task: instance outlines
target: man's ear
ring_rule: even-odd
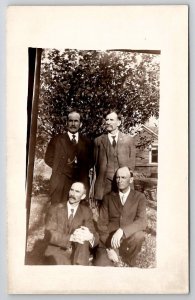
[[[118,120],[118,128],[121,124],[121,120]]]
[[[83,124],[82,123],[81,121],[80,124],[79,128],[81,128]]]
[[[130,184],[133,183],[133,177],[130,177]]]
[[[84,200],[86,198],[86,194],[83,194],[81,198],[81,200]]]

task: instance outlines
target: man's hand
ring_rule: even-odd
[[[114,248],[118,248],[120,247],[121,239],[123,235],[123,231],[120,227],[114,234],[112,237],[111,242],[111,247]]]
[[[70,241],[77,242],[81,244],[82,244],[86,241],[92,242],[94,238],[93,234],[91,233],[87,227],[83,226],[81,226],[81,227],[75,230],[71,236]]]
[[[76,235],[73,233],[70,237],[69,241],[72,242],[76,242],[82,244],[84,243],[83,239],[81,239],[83,238],[78,235]]]
[[[106,249],[107,253],[109,259],[114,262],[117,263],[119,260],[118,256],[114,249]]]

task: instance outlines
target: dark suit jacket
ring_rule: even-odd
[[[102,199],[104,194],[104,187],[106,176],[108,160],[108,145],[109,141],[108,136],[107,134],[103,134],[95,139],[94,144],[95,142],[94,151],[94,157],[96,173],[95,192],[95,196],[94,194],[95,199]],[[118,140],[116,148],[117,154],[117,158],[119,166],[120,167],[126,166],[131,168],[133,170],[135,166],[135,152],[134,139],[128,135],[124,134],[123,133],[119,131]]]
[[[146,200],[145,195],[135,190],[131,190],[129,195],[123,207],[118,193],[111,192],[110,194],[105,195],[103,201],[102,206],[100,209],[100,215],[98,223],[98,227],[100,236],[100,240],[105,244],[110,234],[115,232],[119,228],[123,229],[124,233],[124,238],[128,238],[133,234],[138,231],[145,230],[146,228]]]
[[[80,227],[81,226],[85,226],[94,234],[95,240],[94,246],[96,246],[98,242],[98,235],[95,230],[91,212],[89,208],[89,207],[86,206],[80,203],[73,220],[72,223],[71,227],[68,231],[68,214],[67,203],[59,203],[61,204],[51,205],[51,206],[48,213],[46,217],[46,223],[45,227],[47,234],[50,238],[49,243],[54,245],[57,246],[66,248],[68,245],[68,241],[69,243],[70,236],[74,231],[76,229]],[[48,233],[47,231],[49,231],[49,235]]]
[[[67,133],[61,134],[52,138],[48,145],[45,156],[45,160],[46,164],[52,168],[52,177],[55,177],[55,174],[64,174],[68,177],[75,177],[73,171],[68,164],[68,160],[74,159],[73,147],[71,142]],[[77,154],[78,166],[76,170],[77,174],[77,180],[78,180],[86,184],[88,179],[89,170],[93,164],[93,148],[92,144],[89,139],[80,134],[79,133],[79,138],[77,146]],[[54,189],[57,182],[54,181],[56,180],[52,180],[51,189],[51,194]]]

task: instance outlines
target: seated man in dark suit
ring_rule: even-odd
[[[100,238],[100,244],[96,255],[95,266],[111,266],[118,261],[118,255],[120,255],[124,261],[130,266],[134,266],[137,254],[140,252],[143,240],[144,240],[144,231],[146,228],[146,200],[144,194],[131,189],[130,185],[133,181],[133,174],[128,167],[122,167],[117,170],[116,175],[116,182],[118,189],[118,193],[112,192],[104,196],[102,205],[100,209],[100,214],[98,222],[98,226]]]
[[[69,193],[68,201],[60,204],[51,205],[48,213],[46,217],[46,226],[45,235],[48,242],[48,246],[45,252],[45,264],[74,265],[89,265],[90,247],[96,246],[98,242],[98,236],[95,230],[92,217],[92,214],[88,206],[79,203],[86,198],[86,190],[84,184],[80,182],[74,182],[71,187]]]

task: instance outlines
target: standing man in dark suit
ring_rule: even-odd
[[[45,252],[45,264],[74,265],[89,265],[90,248],[96,246],[98,242],[98,236],[95,230],[91,213],[90,208],[80,202],[86,198],[86,190],[84,184],[80,182],[74,182],[70,188],[68,200],[67,202],[51,205],[48,213],[46,217],[45,236],[48,242],[48,246]]]
[[[98,226],[100,238],[100,245],[97,251],[95,265],[100,266],[111,266],[118,261],[118,255],[120,255],[124,261],[130,265],[128,266],[134,266],[137,255],[141,249],[142,243],[144,239],[144,231],[146,228],[146,200],[144,194],[131,189],[130,185],[133,181],[132,172],[126,167],[122,167],[117,170],[116,177],[116,181],[118,189],[118,193],[112,192],[104,196],[103,202],[100,210],[100,214],[98,222]]]
[[[95,163],[96,176],[94,197],[96,201],[102,200],[103,196],[112,190],[113,181],[114,175],[116,171],[119,167],[127,166],[133,170],[135,166],[135,148],[133,138],[128,135],[121,132],[118,129],[121,123],[120,118],[115,111],[112,111],[106,116],[105,121],[106,121],[105,126],[107,133],[100,136],[95,139],[94,157]]]
[[[50,143],[48,145],[45,156],[45,160],[46,164],[52,168],[52,174],[50,180],[50,189],[51,203],[58,203],[63,201],[67,198],[69,190],[73,182],[80,181],[84,183],[87,189],[87,195],[89,188],[89,170],[92,165],[93,147],[91,142],[85,137],[79,133],[79,129],[81,128],[82,124],[81,119],[81,115],[77,111],[73,111],[68,114],[67,127],[67,133],[58,135],[51,139]]]

